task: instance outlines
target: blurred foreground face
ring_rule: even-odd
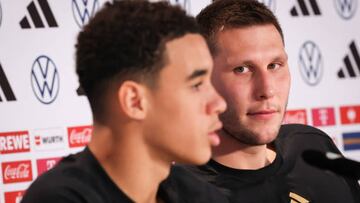
[[[213,87],[210,81],[210,75],[212,70],[213,62],[205,41],[199,34],[187,34],[182,37],[167,42],[165,47],[166,51],[165,56],[166,65],[161,71],[157,80],[157,86],[151,90],[150,99],[150,107],[149,116],[146,122],[146,141],[163,157],[173,161],[184,163],[199,164],[203,164],[207,162],[211,155],[211,145],[215,146],[219,144],[219,139],[217,135],[214,131],[218,130],[222,125],[218,118],[219,113],[223,112],[226,107],[224,100],[220,97]]]
[[[274,140],[276,137],[283,118],[287,103],[290,85],[290,77],[287,60],[287,56],[280,34],[272,24],[267,25],[259,25],[240,28],[226,29],[218,33],[216,38],[218,51],[214,58],[214,70],[212,76],[212,80],[215,87],[224,98],[228,105],[226,112],[220,116],[226,130],[238,139],[242,143],[250,145],[259,145],[266,144]]]

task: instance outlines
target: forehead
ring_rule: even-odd
[[[217,48],[218,50],[217,55],[234,56],[244,58],[249,58],[254,57],[258,55],[266,56],[283,55],[285,54],[284,45],[280,34],[276,28],[271,23],[266,25],[259,25],[237,28],[226,29],[222,31],[219,31],[216,38],[217,42]]]
[[[212,60],[208,48],[204,39],[201,35],[197,34],[187,34],[183,36],[170,41],[166,43],[165,48],[166,46],[166,58],[167,64],[164,70],[169,69],[177,72],[178,76],[182,74],[186,75],[192,72],[197,69],[212,69]]]
[[[259,46],[268,46],[279,47],[277,46],[284,47],[281,36],[277,29],[276,29],[274,25],[270,24],[265,25],[258,25],[236,28],[231,28],[222,30],[218,32],[216,37],[217,45],[221,48],[227,45],[227,49],[240,46],[247,47],[251,47],[255,48]]]

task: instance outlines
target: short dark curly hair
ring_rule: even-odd
[[[255,0],[216,0],[205,8],[198,14],[196,18],[199,25],[203,34],[207,40],[212,54],[215,55],[217,51],[216,46],[216,34],[221,30],[229,28],[239,28],[252,26],[257,25],[273,24],[276,28],[284,41],[283,33],[280,25],[277,19],[273,13],[263,4]]]
[[[145,1],[137,1],[123,0],[105,4],[103,8],[90,21],[78,35],[76,50],[76,71],[79,77],[80,86],[88,98],[93,114],[95,120],[100,120],[104,111],[105,99],[107,92],[112,84],[120,85],[124,80],[131,80],[143,83],[153,88],[156,84],[158,73],[166,64],[165,44],[169,41],[183,36],[188,33],[200,33],[196,20],[192,17],[187,15],[186,12],[177,6],[172,6],[167,2],[160,2],[152,3]]]

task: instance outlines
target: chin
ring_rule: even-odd
[[[259,142],[262,144],[269,144],[275,140],[277,136],[278,135],[272,135],[274,136],[270,136],[262,137],[262,140],[261,137]]]
[[[277,136],[278,130],[274,129],[264,129],[266,130],[259,128],[261,129],[249,129],[243,130],[241,136],[238,136],[238,140],[243,143],[245,144],[252,145],[263,145],[268,144],[275,140]]]
[[[278,130],[273,130],[266,132],[264,134],[264,132],[261,134],[259,136],[260,141],[265,144],[268,144],[272,142],[276,139],[278,134]]]

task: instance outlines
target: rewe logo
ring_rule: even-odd
[[[335,117],[334,108],[318,108],[316,109],[312,109],[312,113],[313,123],[314,126],[328,126],[335,125]]]
[[[44,22],[46,21],[49,27],[58,27],[58,25],[53,14],[47,1],[48,0],[38,0],[37,2],[39,6],[36,6],[35,2],[37,1],[33,0],[27,7],[27,11],[28,10],[30,16],[29,17],[32,21],[34,25],[35,28],[43,28],[45,27]],[[20,24],[21,28],[26,29],[32,28],[31,27],[31,26],[27,16],[24,16],[20,22]],[[42,15],[39,14],[42,12]],[[43,20],[41,16],[43,16]]]
[[[360,105],[356,106],[344,106],[340,107],[341,121],[342,124],[351,124],[360,123]]]
[[[256,0],[261,3],[262,3],[266,6],[274,13],[275,13],[276,7],[276,1],[274,0]]]
[[[322,77],[323,71],[323,67],[322,56],[320,50],[317,45],[313,42],[311,41],[306,41],[302,46],[299,53],[299,68],[301,75],[303,79],[307,84],[312,86],[317,85],[320,81]]]
[[[32,172],[31,163],[30,159],[25,161],[7,162],[2,163],[2,167],[3,181],[4,184],[22,182],[32,181]]]
[[[29,135],[28,131],[19,131],[17,132],[10,132],[0,133],[0,154],[18,153],[21,152],[29,152],[30,150],[30,144]]]
[[[72,0],[72,9],[74,18],[79,27],[82,28],[85,24],[89,23],[88,22],[95,14],[99,9],[100,8],[98,0]]]
[[[301,109],[299,110],[290,110],[286,111],[283,122],[283,124],[307,124],[307,116],[306,111],[305,109]]]
[[[3,92],[6,100],[9,101],[16,101],[16,98],[14,93],[11,87],[3,69],[0,63],[0,88]],[[2,98],[0,95],[0,102],[2,102]]]
[[[25,192],[26,191],[15,191],[11,192],[5,192],[5,203],[20,203]]]
[[[321,12],[318,5],[316,0],[297,0],[297,4],[292,8],[290,12],[291,16],[298,16],[302,14],[302,15],[307,16],[314,15],[316,16],[321,15]],[[300,14],[298,13],[301,12]]]
[[[353,40],[350,44],[349,49],[350,47],[350,53],[344,57],[343,61],[345,65],[345,68],[341,68],[338,72],[338,77],[342,79],[345,78],[349,77],[351,78],[360,77],[360,58],[358,50],[354,41]]]
[[[352,18],[355,14],[357,9],[357,4],[358,4],[357,0],[334,0],[334,3],[336,10],[340,17],[341,17],[346,20],[348,20]]]
[[[71,148],[76,147],[81,147],[85,146],[88,142],[90,142],[92,134],[92,126],[78,126],[76,127],[69,127],[68,130],[68,137],[69,145]]]
[[[51,150],[62,149],[65,147],[64,134],[63,130],[59,128],[53,128],[49,129],[33,130],[32,134],[34,138],[34,149],[37,150]]]
[[[41,159],[37,160],[38,176],[39,176],[43,173],[53,168],[61,159],[60,157],[55,157],[57,158],[53,158]]]
[[[39,101],[45,104],[49,104],[53,102],[56,98],[58,94],[60,87],[60,83],[59,74],[56,67],[54,62],[50,58],[46,56],[39,56],[34,62],[32,67],[31,76],[31,83],[33,91]]]
[[[180,6],[189,13],[190,13],[191,9],[191,1],[189,0],[167,0],[173,5],[178,5]]]

